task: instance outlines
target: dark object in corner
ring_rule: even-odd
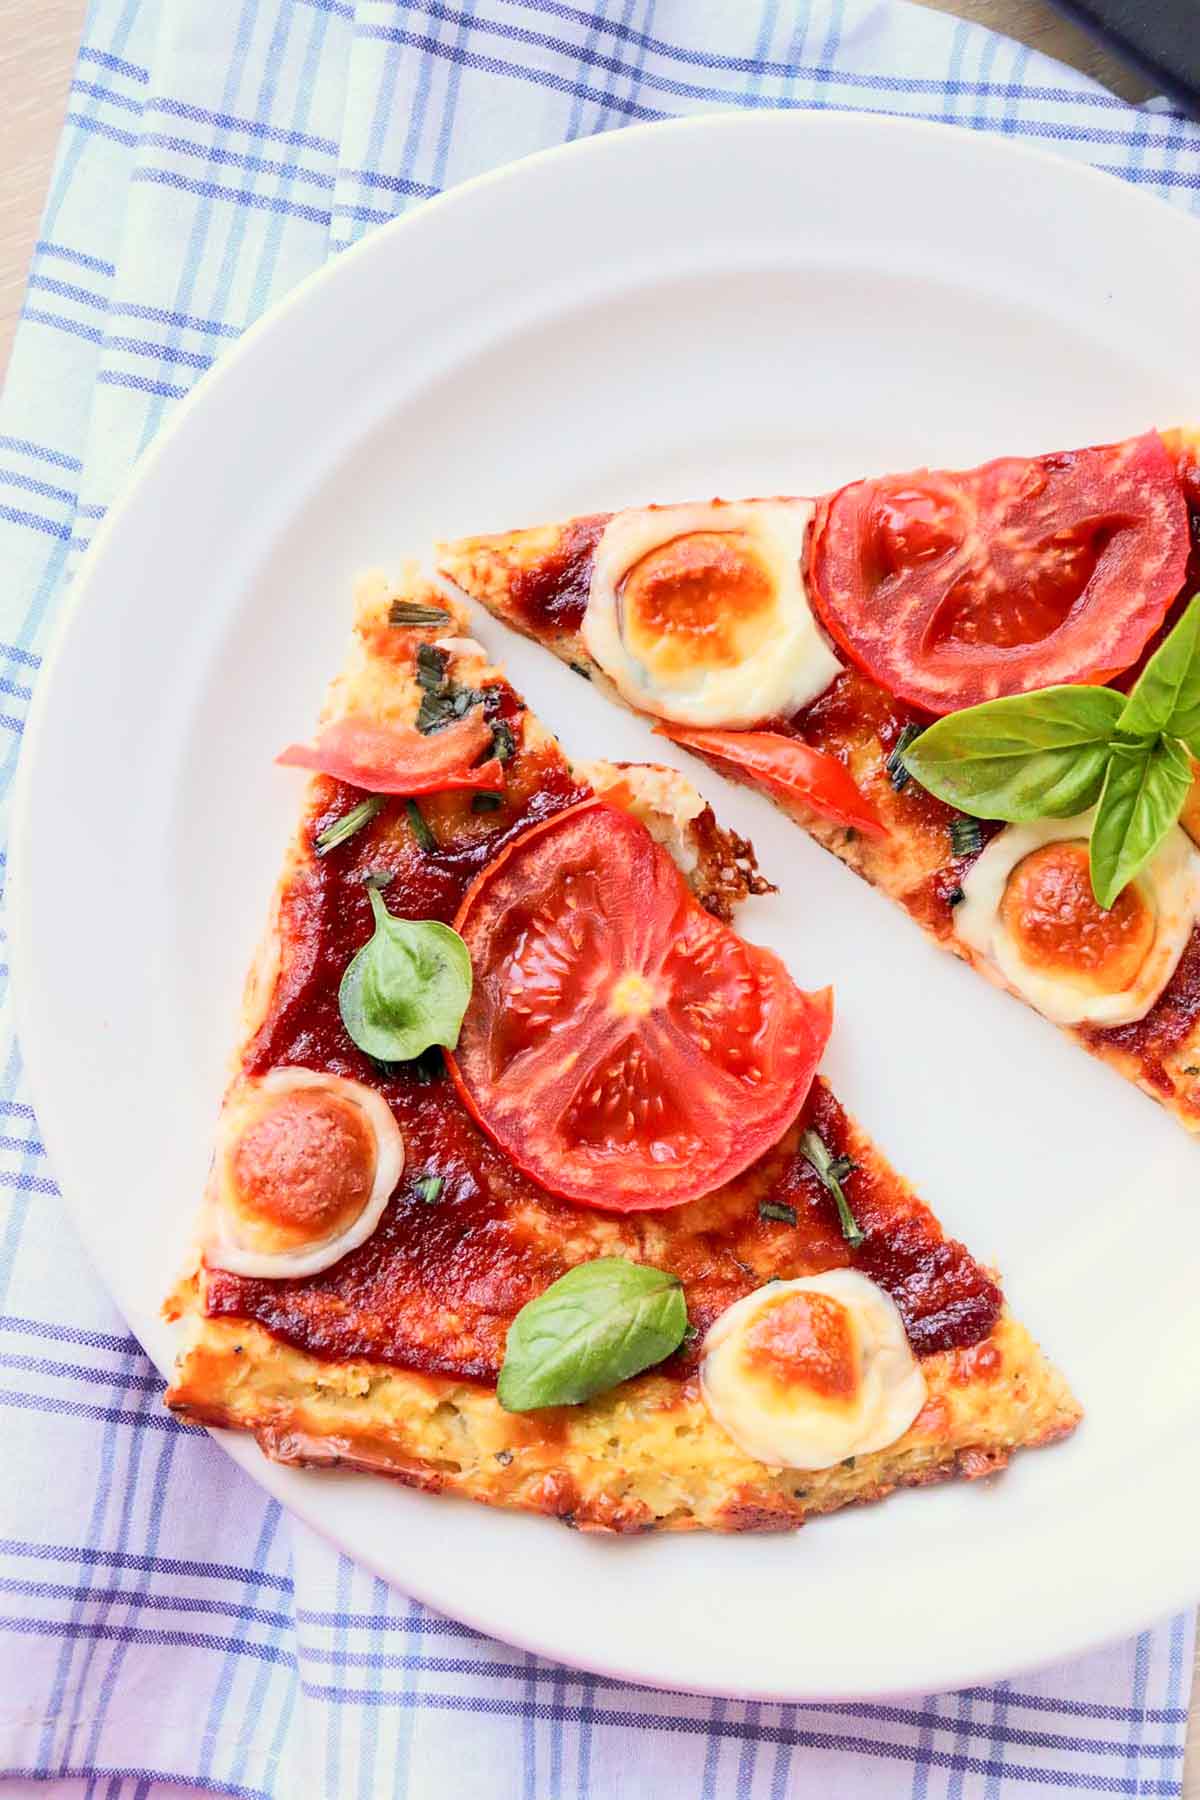
[[[1196,0],[1051,0],[1055,7],[1143,74],[1157,89],[1169,95],[1194,117],[1200,118],[1200,32],[1198,28]]]

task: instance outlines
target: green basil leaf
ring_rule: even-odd
[[[376,926],[374,935],[349,963],[339,988],[339,1010],[349,1037],[368,1055],[380,1062],[411,1061],[433,1045],[455,1046],[472,987],[471,955],[459,934],[438,921],[411,921],[390,915],[376,886],[368,888]]]
[[[1109,909],[1125,886],[1139,873],[1178,818],[1191,785],[1191,765],[1182,746],[1172,739],[1141,745],[1114,745],[1090,839],[1091,886],[1099,906]]]
[[[605,1257],[577,1265],[519,1311],[510,1327],[496,1394],[502,1408],[515,1413],[552,1405],[579,1404],[668,1357],[681,1344],[688,1322],[681,1282],[675,1275],[617,1257]]]
[[[1116,726],[1121,733],[1135,737],[1152,737],[1160,733],[1185,738],[1200,730],[1200,598],[1196,596],[1146,665],[1128,698]]]
[[[955,808],[976,817],[1017,822],[1072,815],[1094,804],[1102,785],[1112,734],[1124,704],[1123,696],[1105,687],[1063,685],[987,702],[944,717],[929,727],[903,752],[903,763],[923,787]]]

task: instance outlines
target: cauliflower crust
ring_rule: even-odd
[[[585,1405],[516,1416],[502,1411],[491,1389],[366,1362],[326,1363],[279,1341],[254,1322],[204,1317],[193,1280],[176,1296],[188,1340],[167,1404],[181,1417],[200,1424],[252,1431],[265,1454],[282,1464],[370,1471],[429,1492],[453,1493],[490,1504],[545,1514],[582,1529],[619,1533],[705,1529],[730,1532],[788,1530],[846,1505],[880,1499],[897,1488],[959,1477],[973,1479],[1002,1469],[1015,1449],[1043,1445],[1070,1434],[1081,1415],[1065,1384],[1007,1310],[984,1345],[924,1358],[928,1402],[910,1430],[888,1449],[816,1473],[767,1468],[744,1455],[708,1413],[696,1387],[650,1372]]]

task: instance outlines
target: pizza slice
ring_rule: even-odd
[[[1006,458],[967,472],[926,471],[859,481],[823,497],[636,508],[441,546],[437,567],[458,589],[656,722],[657,731],[770,797],[829,850],[904,908],[929,935],[1069,1032],[1088,1049],[1160,1101],[1191,1131],[1200,1126],[1200,799],[1194,778],[1200,743],[1200,606],[1185,606],[1200,583],[1200,436],[1151,432],[1120,444],[1033,458]]]
[[[167,1404],[184,1418],[252,1432],[266,1455],[289,1464],[352,1467],[597,1529],[779,1529],[897,1487],[998,1470],[1014,1450],[1065,1436],[1080,1416],[1067,1387],[1006,1308],[995,1276],[950,1238],[814,1072],[832,1023],[829,995],[800,992],[775,955],[741,941],[727,923],[738,904],[765,887],[749,844],[724,831],[686,778],[661,766],[573,765],[465,630],[465,611],[413,578],[396,591],[374,577],[361,587],[350,659],[332,688],[317,737],[280,758],[313,772],[245,1002],[242,1034],[220,1120],[194,1265],[167,1304],[184,1337]]]

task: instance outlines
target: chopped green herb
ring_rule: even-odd
[[[501,763],[507,762],[515,752],[516,747],[515,736],[508,722],[504,720],[497,720],[492,723],[493,745],[493,753]]]
[[[811,1129],[804,1132],[800,1140],[800,1153],[826,1189],[834,1198],[843,1235],[853,1249],[864,1243],[865,1237],[854,1216],[842,1188],[842,1183],[853,1169],[843,1169],[848,1159],[843,1156],[831,1157],[828,1148],[818,1133]]]
[[[445,682],[437,690],[425,689],[416,720],[416,728],[426,735],[465,716],[472,706],[482,701],[485,697],[482,691],[458,687],[451,682]]]
[[[758,1210],[760,1218],[784,1223],[794,1226],[797,1222],[797,1214],[793,1207],[783,1204],[763,1200],[759,1205]]]
[[[958,857],[977,854],[982,847],[982,832],[979,820],[966,816],[960,816],[951,820],[949,828],[953,853]]]
[[[449,657],[448,652],[428,643],[423,643],[418,647],[416,659],[416,679],[426,692],[435,692],[441,688],[445,680]]]
[[[477,814],[484,814],[498,810],[503,805],[503,796],[497,793],[485,792],[478,792],[473,795],[472,802],[472,811]]]
[[[441,693],[426,691],[423,695],[415,722],[417,730],[424,734],[428,734],[451,722],[454,718],[451,701]]]
[[[964,889],[957,885],[949,890],[946,896],[947,905],[951,908],[958,906],[965,898],[965,894]]]
[[[362,872],[361,879],[364,885],[379,888],[387,887],[395,877],[395,871],[384,867],[372,867]]]
[[[699,1328],[689,1322],[685,1330],[681,1347],[688,1348],[698,1340],[700,1336]]]
[[[885,762],[885,768],[894,789],[899,792],[905,788],[911,779],[911,774],[904,760],[904,753],[917,737],[921,735],[922,727],[914,723],[909,723],[903,727],[892,749]]]
[[[452,624],[451,616],[446,610],[402,599],[394,599],[389,607],[389,623],[394,626],[415,626],[420,627],[435,626],[446,627]]]
[[[433,645],[424,642],[418,648],[416,660],[416,678],[423,692],[415,724],[420,733],[428,734],[462,718],[477,704],[488,702],[488,692],[462,686],[447,675],[449,654]]]
[[[591,671],[587,666],[580,662],[571,660],[568,664],[572,671],[586,680],[591,681]]]
[[[437,849],[437,841],[424,817],[416,800],[410,797],[405,803],[406,814],[416,842],[423,851],[428,852]]]
[[[507,1449],[503,1449],[495,1453],[495,1461],[502,1467],[507,1467],[513,1462],[513,1453]]]
[[[314,841],[314,848],[317,855],[322,857],[352,837],[375,817],[385,804],[385,797],[380,795],[369,795],[320,832]]]
[[[418,1195],[425,1204],[432,1205],[437,1203],[445,1184],[445,1178],[439,1175],[430,1175],[419,1180],[416,1185]]]
[[[831,1160],[829,1167],[830,1176],[839,1182],[845,1182],[858,1166],[847,1154],[841,1154]]]

